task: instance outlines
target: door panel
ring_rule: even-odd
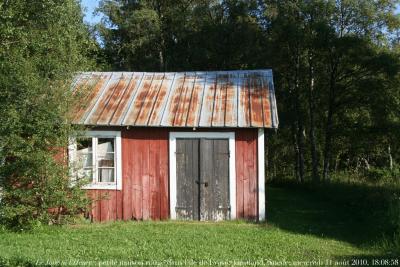
[[[178,219],[199,220],[199,187],[196,182],[199,176],[199,139],[176,139],[176,151],[177,173],[177,198],[176,213]]]
[[[214,172],[213,170],[214,166],[213,162],[214,160],[213,153],[212,140],[206,139],[200,139],[200,182],[201,180],[200,189],[200,220],[211,220],[212,214],[214,210],[213,197],[213,188]]]
[[[214,221],[230,219],[229,192],[229,145],[227,139],[201,139],[200,144],[200,178],[201,182],[200,189],[200,219]]]
[[[229,188],[229,142],[226,138],[221,140],[214,140],[214,144],[215,166],[215,178],[214,182],[215,184],[214,188],[215,196],[215,202],[216,214],[213,216],[218,220],[225,220],[230,218],[230,211]]]
[[[229,188],[229,143],[227,139],[183,139],[180,138],[176,140],[177,186],[177,200],[176,213],[178,219],[197,220],[208,220],[212,221],[230,219]]]

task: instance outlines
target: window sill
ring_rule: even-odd
[[[83,186],[82,189],[90,190],[94,189],[99,190],[122,190],[122,184],[118,184],[118,185],[114,183],[106,183],[102,184],[91,184]]]

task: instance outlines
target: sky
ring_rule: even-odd
[[[93,13],[96,8],[97,8],[100,1],[101,0],[81,0],[82,2],[82,6],[87,10],[84,10],[84,14],[85,14],[84,18],[85,22],[87,22],[91,24],[95,24],[99,22],[100,22],[101,16],[99,15],[94,15]]]

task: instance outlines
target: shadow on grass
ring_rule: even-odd
[[[351,185],[341,185],[337,186],[330,186],[326,188],[313,189],[309,188],[267,186],[267,223],[291,232],[303,234],[309,234],[321,237],[326,237],[347,242],[359,246],[370,246],[380,241],[383,237],[389,230],[385,213],[384,201],[380,202],[381,195],[372,188],[365,188],[361,186]]]

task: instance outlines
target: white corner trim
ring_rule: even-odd
[[[265,164],[264,160],[265,156],[264,147],[264,129],[258,129],[258,140],[257,144],[258,148],[257,147],[258,155],[258,209],[259,221],[264,221],[266,216],[265,211]]]
[[[114,155],[116,164],[115,172],[115,183],[93,183],[83,186],[82,189],[93,189],[116,190],[122,190],[122,150],[121,131],[86,131],[78,134],[82,136],[101,138],[105,138],[109,137],[111,138],[115,138],[115,151]],[[76,157],[75,153],[76,153],[76,137],[70,137],[70,143],[68,147],[69,160],[70,166]],[[93,145],[93,156],[96,152],[97,142],[97,138]],[[95,168],[94,173],[95,177],[97,174],[97,162],[94,162]]]
[[[176,219],[176,210],[177,194],[177,190],[176,179],[177,181],[176,172],[176,137],[171,133],[170,132],[169,143],[169,160],[170,158],[169,164],[170,180],[169,178],[170,195],[169,200],[170,198],[170,215],[171,219]]]
[[[231,219],[236,219],[236,179],[235,156],[235,132],[170,132],[169,137],[169,157],[170,161],[169,165],[170,178],[169,182],[170,190],[170,213],[171,219],[176,219],[176,209],[175,211],[176,203],[177,190],[176,177],[176,138],[208,138],[229,139],[229,150],[230,154],[229,159],[229,189],[230,209]]]

